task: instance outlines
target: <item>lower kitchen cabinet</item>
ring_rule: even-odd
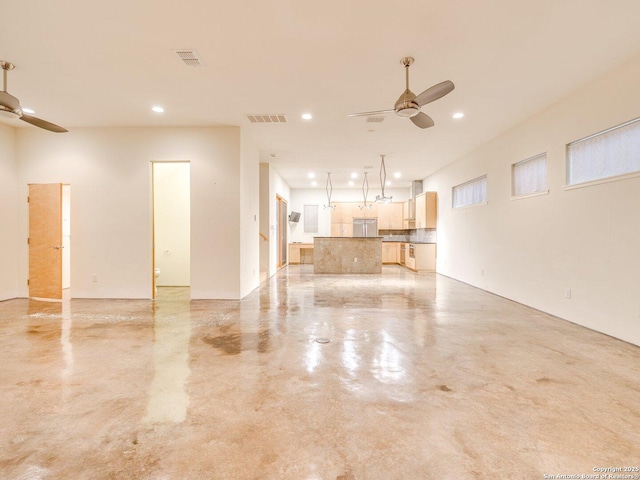
[[[392,264],[399,263],[398,253],[398,243],[394,242],[382,242],[382,264]]]
[[[382,242],[382,264],[399,264],[415,271],[426,272],[436,272],[436,244],[403,243],[399,242]],[[413,257],[409,255],[412,250]],[[404,249],[404,260],[402,253]]]
[[[411,259],[413,266],[409,266],[409,261],[407,261],[407,266],[412,269],[418,271],[435,272],[436,268],[436,244],[413,244],[414,258]]]
[[[292,243],[289,246],[289,264],[300,264],[309,263],[313,264],[313,260],[314,244]]]

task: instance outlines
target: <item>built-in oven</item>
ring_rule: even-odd
[[[413,244],[409,244],[409,258],[415,258],[415,246]]]
[[[400,246],[400,263],[401,265],[405,265],[406,263],[406,244],[402,243]]]

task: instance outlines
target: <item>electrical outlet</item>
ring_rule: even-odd
[[[354,263],[357,263],[358,262],[358,258],[356,256],[354,259]]]
[[[481,269],[481,276],[484,276],[485,270],[483,269]]]
[[[93,274],[92,277],[92,282],[97,283],[98,281],[98,276],[97,274]]]
[[[570,288],[566,288],[565,291],[565,298],[567,299],[571,299],[571,290]]]

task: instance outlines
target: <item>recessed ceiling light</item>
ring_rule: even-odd
[[[152,110],[157,113],[162,113],[164,112],[164,108],[160,106],[154,106],[153,105]]]
[[[358,178],[358,174],[357,172],[353,172],[352,174],[351,172],[351,178],[354,179]]]
[[[454,119],[459,119],[464,117],[464,113],[460,112],[456,112],[458,113],[454,113],[453,116]]]
[[[317,180],[316,182],[315,180],[311,182],[311,184],[313,187],[317,186]]]
[[[349,181],[348,184],[350,186],[354,186],[354,182],[353,181]]]
[[[389,180],[386,181],[386,186],[390,186],[391,185],[391,181]]]
[[[394,174],[394,178],[398,179],[401,178],[401,172],[395,172]]]
[[[35,112],[35,111],[29,108],[22,108],[22,111],[25,113],[30,114],[34,114]]]
[[[311,114],[309,113],[303,113],[302,115],[302,119],[307,120],[309,120],[313,118]]]
[[[308,175],[308,178],[311,179],[315,178],[315,174],[314,172],[310,172]]]

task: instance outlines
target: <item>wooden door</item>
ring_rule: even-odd
[[[62,300],[62,184],[29,184],[29,297],[36,298]]]

